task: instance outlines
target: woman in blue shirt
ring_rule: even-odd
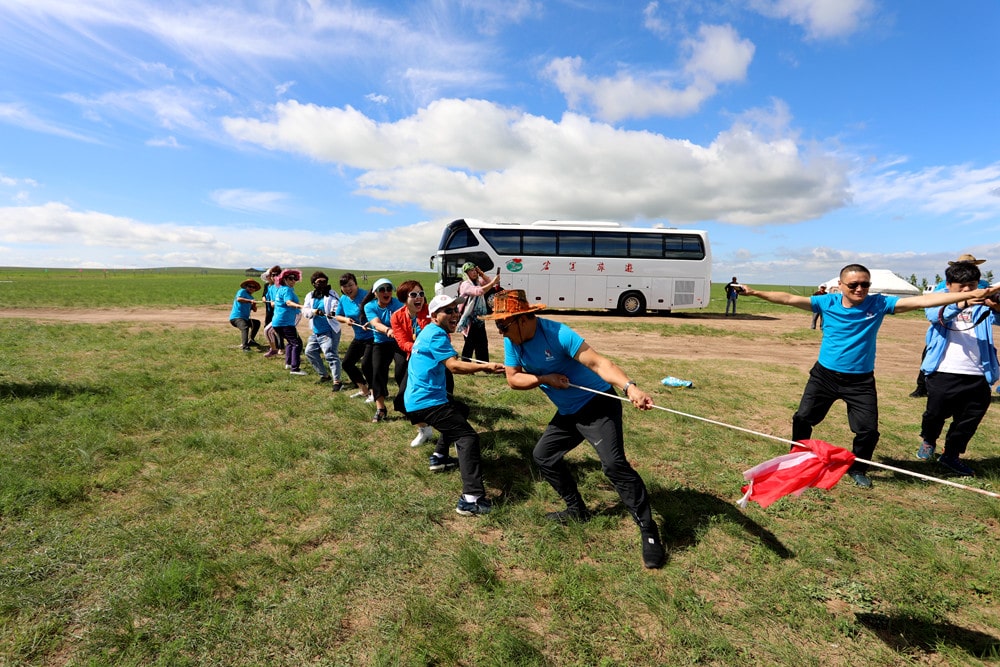
[[[275,313],[271,324],[277,332],[285,341],[285,356],[286,366],[292,375],[307,375],[300,368],[300,362],[302,350],[302,341],[297,330],[297,322],[301,313],[302,306],[294,290],[294,285],[301,280],[301,272],[296,269],[286,269],[279,275],[277,283],[278,287],[274,301]]]
[[[369,293],[359,287],[355,274],[348,272],[340,275],[339,284],[344,298],[340,299],[336,310],[336,320],[351,327],[353,339],[349,345],[342,360],[342,368],[358,389],[351,398],[369,397],[372,372],[372,352],[373,334],[367,323],[362,304]]]
[[[365,314],[374,334],[374,340],[372,352],[372,393],[378,410],[372,420],[375,424],[385,420],[387,415],[385,400],[388,394],[388,386],[389,368],[398,350],[391,327],[391,314],[404,306],[393,294],[394,286],[388,279],[380,278],[373,285],[373,290],[364,301]]]

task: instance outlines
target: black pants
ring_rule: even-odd
[[[926,442],[934,444],[941,433],[946,419],[951,418],[952,422],[945,438],[944,452],[945,456],[958,456],[965,453],[968,443],[976,431],[991,403],[991,393],[989,384],[983,376],[934,372],[926,376],[927,396],[927,406],[922,418],[921,436]]]
[[[486,494],[482,476],[480,441],[479,436],[468,422],[469,406],[452,398],[448,403],[407,413],[412,424],[426,423],[442,433],[441,442],[455,442],[464,494],[480,497]],[[444,455],[447,455],[447,445],[445,445]]]
[[[389,370],[398,350],[396,343],[390,340],[384,343],[374,343],[372,347],[372,366],[371,387],[374,398],[386,398],[388,395]]]
[[[798,408],[793,417],[792,440],[797,441],[809,439],[812,433],[812,428],[823,421],[832,405],[839,398],[846,403],[849,426],[855,437],[853,443],[853,453],[859,458],[870,460],[880,437],[878,429],[878,404],[874,373],[850,374],[833,371],[816,363],[812,369]],[[867,464],[855,463],[849,470],[857,472],[867,472]]]
[[[565,454],[573,449],[585,439],[593,446],[601,462],[603,472],[612,484],[639,527],[644,530],[653,524],[649,498],[644,482],[628,461],[624,451],[621,402],[610,396],[596,396],[576,413],[569,415],[555,414],[534,448],[533,457],[543,477],[566,503],[569,509],[584,509],[585,505],[569,467],[564,458]]]
[[[481,321],[471,324],[462,349],[462,357],[469,359],[475,358],[480,361],[489,361],[489,356],[488,339],[485,326]]]
[[[235,318],[230,320],[231,325],[239,330],[241,335],[241,347],[248,350],[250,342],[254,340],[260,328],[260,321],[254,319],[242,318]]]
[[[353,383],[358,386],[364,385],[371,388],[372,366],[372,341],[354,339],[349,345],[342,360],[343,369]]]

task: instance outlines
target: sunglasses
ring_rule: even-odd
[[[425,292],[423,291],[411,291],[413,292],[409,292],[409,298],[421,298],[425,297]]]
[[[852,291],[858,288],[868,289],[872,286],[870,281],[860,281],[856,282],[846,283],[845,286],[848,290]]]
[[[393,288],[391,287],[393,286],[384,285],[379,287],[376,291],[377,292],[391,292]]]
[[[441,309],[435,312],[442,312],[448,315],[453,315],[459,312],[458,308],[454,307],[447,307]]]
[[[523,318],[519,317],[515,317],[506,322],[496,321],[496,327],[499,333],[504,334],[515,324],[519,322]]]

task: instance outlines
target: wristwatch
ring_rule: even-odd
[[[630,386],[637,386],[635,382],[629,380],[623,385],[622,389],[623,393],[627,396],[627,391]]]

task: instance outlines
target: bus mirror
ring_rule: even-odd
[[[435,268],[435,256],[431,255],[429,259],[429,265],[432,272]]]

